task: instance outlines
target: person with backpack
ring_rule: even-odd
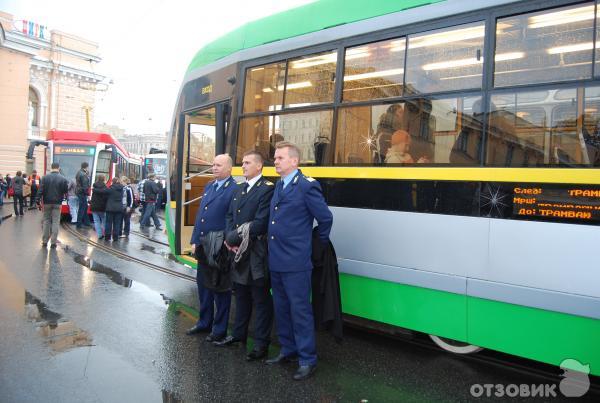
[[[13,194],[13,201],[15,216],[24,216],[24,202],[23,189],[27,182],[22,176],[22,171],[17,171],[15,178],[13,178],[11,187]],[[19,209],[17,208],[17,204],[19,205]]]

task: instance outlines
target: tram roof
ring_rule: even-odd
[[[115,144],[126,157],[132,157],[123,146],[115,137],[108,133],[77,131],[65,131],[53,129],[47,133],[46,140],[58,141],[77,142],[78,144],[95,143],[100,143]]]
[[[366,8],[364,0],[321,0],[262,18],[245,24],[204,46],[198,51],[188,67],[188,72],[220,59],[238,51],[334,27],[429,4],[440,2],[446,0],[370,0]]]

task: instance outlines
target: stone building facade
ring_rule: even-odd
[[[0,11],[0,174],[13,173],[19,170],[25,170],[26,166],[25,156],[29,143],[33,140],[45,140],[49,129],[87,131],[91,127],[96,94],[98,90],[106,89],[103,83],[104,77],[96,72],[100,60],[97,43],[29,21],[17,20],[10,14]],[[37,147],[35,155],[34,167],[39,172],[43,172],[43,148]]]

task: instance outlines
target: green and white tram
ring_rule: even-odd
[[[168,232],[172,251],[191,266],[189,239],[210,163],[215,154],[228,152],[237,164],[233,174],[240,175],[242,152],[255,148],[271,159],[275,142],[288,139],[302,147],[302,171],[319,180],[334,215],[332,239],[338,253],[343,309],[348,316],[427,333],[442,347],[462,354],[487,348],[557,365],[570,358],[588,366],[592,374],[600,375],[600,267],[595,256],[600,240],[600,52],[600,12],[596,1],[422,0],[387,1],[323,0],[252,22],[203,47],[189,65],[175,108],[169,154],[169,189]],[[273,167],[266,167],[264,175],[276,177]]]

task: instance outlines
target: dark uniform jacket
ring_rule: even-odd
[[[216,191],[214,187],[216,181],[209,182],[206,186],[197,215],[190,243],[196,245],[195,255],[198,262],[198,270],[203,270],[204,287],[219,292],[225,291],[231,288],[231,280],[229,260],[227,251],[223,244],[225,228],[225,217],[234,194],[237,189],[237,184],[230,176]],[[210,265],[206,252],[212,253],[212,261],[216,261],[218,267]],[[210,232],[217,233],[208,237]],[[219,245],[214,245],[214,242],[219,242]]]
[[[283,180],[278,180],[270,206],[270,214],[268,236],[269,260],[269,267],[270,271],[285,272],[306,271],[312,269],[311,255],[312,249],[311,245],[313,222],[315,218],[319,226],[319,239],[325,244],[328,240],[333,221],[333,217],[323,197],[320,185],[315,179],[305,176],[299,171],[287,186],[283,189]]]
[[[37,201],[42,200],[44,204],[52,205],[61,204],[68,189],[68,181],[64,176],[57,172],[52,172],[42,177],[41,184],[37,192]]]
[[[267,278],[268,264],[267,244],[266,237],[269,219],[269,209],[274,190],[274,184],[262,176],[252,187],[248,193],[246,189],[246,183],[239,185],[237,190],[232,199],[226,218],[226,232],[234,231],[244,223],[250,222],[249,235],[250,240],[246,251],[239,263],[233,263],[232,280],[237,283],[245,285],[256,284],[256,280]]]
[[[341,296],[339,281],[339,274],[336,254],[332,242],[322,243],[318,233],[318,226],[313,230],[312,245],[312,261],[314,266],[311,279],[312,285],[312,303],[315,325],[316,330],[328,329],[335,338],[337,342],[341,342],[343,335],[343,326]]]

